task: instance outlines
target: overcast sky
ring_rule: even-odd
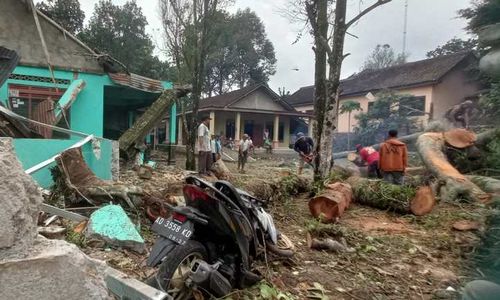
[[[234,11],[248,7],[256,12],[265,25],[268,37],[274,45],[277,59],[277,72],[270,80],[270,86],[277,91],[278,87],[284,87],[292,92],[303,86],[313,84],[314,77],[314,59],[312,49],[312,39],[306,33],[298,43],[292,44],[296,39],[299,26],[282,17],[279,13],[280,9],[286,6],[287,0],[236,0],[230,11]],[[463,29],[466,25],[464,20],[457,17],[457,11],[470,5],[470,0],[408,0],[407,51],[410,55],[408,60],[412,61],[425,58],[426,52],[454,37],[467,37],[467,33]],[[365,59],[377,44],[389,44],[398,52],[402,51],[403,40],[404,8],[405,0],[394,0],[389,3],[376,9],[361,19],[349,32],[359,37],[358,39],[348,36],[346,38],[345,52],[352,54],[344,62],[342,69],[342,76],[346,77],[359,70]],[[161,46],[161,24],[158,12],[158,0],[136,0],[141,7],[149,23],[148,33],[152,35],[154,40]],[[99,0],[80,0],[87,19],[91,16],[95,4]],[[359,0],[349,0],[348,14],[352,15],[359,11]],[[371,4],[376,0],[363,0],[364,6]],[[117,4],[123,4],[127,0],[112,0]],[[294,72],[295,67],[300,70]]]

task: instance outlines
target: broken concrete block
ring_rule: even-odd
[[[134,225],[120,205],[108,205],[95,211],[91,216],[87,226],[86,237],[90,239],[100,239],[111,245],[117,247],[126,248],[142,254],[145,250],[145,245],[143,239],[136,229]]]
[[[32,244],[37,235],[37,223],[39,207],[43,199],[37,185],[29,175],[25,174],[21,165],[14,151],[11,138],[0,138],[0,202],[2,206],[0,210],[0,259],[5,258],[12,254],[18,255],[25,252]]]
[[[74,300],[101,299],[113,299],[109,294],[106,286],[105,277],[106,265],[102,262],[89,258],[74,245],[61,240],[48,240],[40,236],[30,250],[31,256],[8,260],[0,260],[1,299],[70,299]]]

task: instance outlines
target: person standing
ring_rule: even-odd
[[[238,170],[240,170],[244,173],[244,167],[246,163],[248,157],[248,153],[251,147],[252,147],[252,143],[250,139],[249,138],[248,134],[244,134],[242,139],[239,144],[238,155]]]
[[[402,142],[397,139],[398,131],[393,129],[388,132],[388,138],[385,142],[381,144],[379,155],[379,168],[383,173],[384,181],[394,184],[398,185],[402,185],[404,182],[404,173],[407,167],[407,148],[406,144]]]
[[[359,144],[357,144],[356,147],[357,151],[359,155],[360,159],[368,165],[368,177],[371,177],[382,178],[381,171],[380,173],[379,166],[379,153],[372,147],[363,147]]]
[[[210,145],[211,151],[212,160],[210,161],[213,163],[217,161],[217,155],[216,157],[217,152],[216,145],[216,137],[215,135],[211,135]]]
[[[302,132],[298,132],[300,133],[297,133],[297,139],[295,142],[294,147],[294,151],[298,152],[300,157],[299,162],[298,175],[301,175],[304,167],[305,162],[310,163],[311,163],[313,157],[312,152],[314,144],[314,143],[311,137],[309,137],[305,136]]]
[[[211,165],[211,149],[210,132],[208,126],[211,119],[207,116],[202,118],[197,130],[198,146],[198,170],[200,175],[208,175],[208,171]]]

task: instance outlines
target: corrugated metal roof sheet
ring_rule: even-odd
[[[142,76],[132,73],[128,74],[124,73],[108,73],[112,81],[116,84],[120,85],[125,86],[139,90],[154,93],[162,93],[164,89],[162,85],[161,81]]]
[[[18,63],[20,58],[18,54],[15,51],[7,49],[7,48],[0,46],[0,85],[1,87],[8,78],[11,72],[14,70]]]

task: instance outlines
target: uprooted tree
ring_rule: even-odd
[[[334,19],[331,34],[329,32],[329,0],[308,0],[303,2],[314,40],[315,66],[315,113],[316,125],[314,129],[314,136],[315,144],[314,151],[316,154],[315,159],[314,176],[316,181],[328,176],[333,165],[333,135],[337,124],[339,88],[342,62],[348,54],[344,54],[344,40],[348,29],[365,15],[377,7],[387,3],[392,0],[377,0],[351,19],[347,21],[347,0],[339,0],[335,1]],[[328,80],[326,73],[327,62],[329,67]]]

